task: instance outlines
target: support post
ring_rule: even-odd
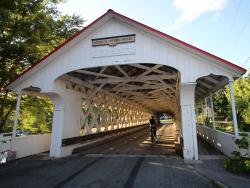
[[[14,122],[12,133],[11,147],[11,151],[14,151],[15,149],[16,133],[16,129],[18,122],[19,113],[20,107],[21,98],[22,94],[21,92],[17,92],[17,98],[16,109],[15,113]]]
[[[231,102],[233,119],[234,131],[235,136],[238,136],[238,125],[236,111],[235,103],[234,94],[233,86],[233,82],[234,81],[230,80],[229,81],[230,94]]]
[[[53,117],[52,130],[52,134],[50,150],[50,156],[53,157],[61,157],[61,148],[62,136],[63,122],[64,112],[64,108],[55,108],[54,110]]]
[[[205,115],[207,119],[208,117],[208,107],[207,98],[205,98]],[[205,123],[205,125],[206,125],[206,124]]]
[[[195,115],[198,116],[199,115],[198,112],[198,106],[195,106]]]
[[[211,110],[212,122],[213,128],[215,131],[215,124],[214,111],[213,100],[212,93],[210,93],[210,100]]]
[[[180,99],[181,115],[182,125],[183,145],[183,156],[185,160],[198,160],[198,153],[197,138],[196,127],[195,106],[195,89],[196,83],[182,83],[180,87]]]
[[[203,101],[201,103],[202,113],[202,117],[203,127],[205,125],[204,118],[204,110]]]
[[[61,151],[62,145],[61,147],[62,141],[63,124],[64,120],[64,105],[62,99],[59,95],[51,95],[50,97],[53,102],[54,108],[52,126],[51,142],[50,149],[50,156],[53,157],[61,157]]]

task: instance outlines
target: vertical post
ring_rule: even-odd
[[[232,79],[231,81],[230,79],[229,82],[230,94],[231,102],[233,119],[234,131],[235,136],[238,136],[238,125],[236,111],[234,96],[233,83]]]
[[[202,119],[203,125],[205,125],[204,118],[204,111],[203,100],[201,101],[202,115]]]
[[[208,109],[207,98],[205,98],[205,116],[208,117]]]
[[[212,122],[213,128],[215,131],[215,124],[214,111],[213,100],[212,93],[210,93],[210,98],[211,110]]]
[[[17,98],[16,109],[15,113],[14,122],[12,133],[11,147],[11,151],[14,151],[15,149],[16,133],[16,129],[18,122],[19,113],[20,107],[21,97],[22,93],[21,92],[17,92]]]
[[[198,108],[199,107],[195,106],[195,113],[197,119],[198,113]]]
[[[62,137],[64,118],[64,104],[62,100],[61,96],[60,96],[56,94],[52,94],[54,95],[50,95],[50,97],[53,102],[54,108],[52,124],[51,142],[50,149],[50,156],[53,157],[61,157],[62,155],[61,144],[62,146]]]

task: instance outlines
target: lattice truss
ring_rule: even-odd
[[[152,114],[158,112],[173,112],[178,106],[178,92],[179,76],[178,71],[170,67],[156,64],[132,64],[128,65],[117,65],[84,69],[73,71],[61,77],[67,81],[67,88],[81,91],[83,95],[83,112],[81,117],[85,133],[90,133],[94,128],[96,132],[142,124],[147,122]]]

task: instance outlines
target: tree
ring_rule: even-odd
[[[53,107],[50,99],[48,98],[42,97],[38,97],[24,96],[22,100],[21,110],[20,117],[20,121],[22,121],[23,122],[19,125],[18,129],[25,130],[29,130],[30,132],[37,133],[44,133],[51,132],[52,121]]]
[[[225,117],[229,115],[228,112],[229,114],[229,104],[226,94],[225,88],[221,89],[214,93],[213,97],[214,109],[214,110],[218,116]]]
[[[83,21],[81,17],[74,15],[73,16],[63,15],[57,9],[56,5],[62,2],[62,0],[10,0],[6,1],[0,1],[0,89],[0,132],[2,132],[7,121],[15,106],[15,95],[2,87],[11,80],[18,74],[29,67],[36,61],[49,52],[79,30],[82,25]]]
[[[237,119],[240,125],[241,124],[249,124],[250,126],[250,73],[248,73],[248,75],[235,81],[233,85],[234,85],[234,92],[236,109],[237,115]],[[226,94],[229,101],[230,101],[230,92],[228,86]]]

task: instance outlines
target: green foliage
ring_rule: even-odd
[[[243,136],[242,139],[237,139],[235,140],[235,144],[241,149],[248,149],[249,145],[249,141],[250,141],[248,136]]]
[[[0,132],[8,130],[10,126],[9,123],[11,123],[12,113],[16,103],[14,94],[4,89],[3,86],[11,80],[18,74],[32,65],[36,61],[48,53],[76,32],[77,32],[82,25],[83,19],[78,16],[74,15],[73,16],[63,15],[57,10],[57,4],[62,2],[62,0],[9,0],[5,1],[0,1],[0,89]],[[36,124],[38,117],[32,117],[41,115],[38,112],[37,114],[29,112],[31,114],[24,116],[22,122],[31,125],[32,123]],[[36,101],[29,100],[30,104],[25,107],[31,107]],[[28,111],[24,106],[22,109],[22,114]],[[47,108],[45,102],[40,109]],[[33,125],[36,127],[39,125]]]
[[[53,110],[53,107],[52,102],[47,98],[24,96],[22,100],[20,117],[19,119],[20,121],[18,129],[23,130],[28,130],[32,132],[33,133],[46,133],[51,132]]]
[[[247,152],[243,157],[239,151],[234,151],[233,153],[234,157],[233,158],[225,159],[224,162],[224,168],[233,173],[239,174],[240,173],[249,173],[250,175],[250,159],[246,157],[248,154]],[[235,144],[237,145],[239,149],[243,149],[248,150],[249,146],[249,143],[250,139],[248,135],[246,135],[241,138],[242,139],[237,139],[235,140]]]
[[[210,118],[206,116],[204,119],[204,124],[207,126],[212,127],[210,120]]]
[[[231,122],[227,122],[229,123],[216,123],[216,130],[223,131],[221,132],[226,132],[230,134],[233,134],[234,132],[233,123]]]
[[[198,114],[197,116],[196,114],[196,119],[198,124],[203,124],[203,119],[202,114]]]
[[[248,172],[246,171],[248,167],[246,166],[247,164],[250,160],[244,159],[246,158],[240,157],[242,158],[234,159],[225,159],[224,162],[224,167],[229,171],[233,173],[238,174]]]
[[[228,100],[226,96],[226,92],[224,88],[222,89],[221,89],[214,93],[213,97],[214,109],[215,113],[216,111],[217,116],[225,116],[225,117],[229,115],[230,108]]]

